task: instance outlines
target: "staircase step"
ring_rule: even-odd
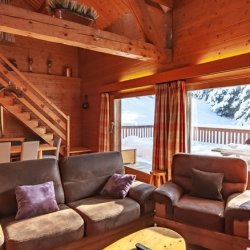
[[[7,105],[5,106],[13,105],[13,102],[14,98],[12,97],[6,96],[4,96],[0,98],[0,102],[3,106]]]
[[[9,105],[7,109],[13,113],[17,115],[21,114],[22,112],[22,105],[18,105],[16,104],[14,105]]]
[[[29,112],[23,112],[19,114],[19,116],[26,120],[30,120],[31,116],[30,118],[31,113]]]
[[[40,134],[46,134],[46,127],[40,126],[37,127],[33,129],[35,130]]]
[[[39,120],[36,119],[32,119],[28,121],[31,126],[34,127],[34,128],[39,126]]]
[[[43,135],[42,134],[42,138],[46,141],[53,141],[54,136],[53,133],[47,133]]]

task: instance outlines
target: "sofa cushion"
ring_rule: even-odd
[[[52,212],[58,211],[60,209],[59,208],[55,199],[55,195],[53,182],[52,181],[41,184],[33,185],[25,185],[16,187],[15,191],[17,203],[18,205],[18,211],[16,215],[16,219],[23,219],[32,217]]]
[[[224,174],[222,173],[214,173],[203,171],[198,170],[196,169],[192,169],[192,182],[191,195],[202,198],[218,200],[222,200],[222,196],[221,192],[223,179]]]
[[[128,223],[140,217],[140,205],[135,201],[129,198],[119,199],[113,199],[109,197],[100,196],[96,196],[69,203],[69,206],[76,210],[83,218],[85,222],[85,231],[87,236],[91,235],[95,235],[102,232],[106,232],[106,231],[114,228]]]
[[[53,181],[55,190],[55,194],[57,203],[64,203],[64,193],[62,187],[58,166],[56,159],[43,159],[41,160],[19,161],[20,162],[4,163],[0,164],[0,202],[0,218],[16,214],[17,210],[17,205],[15,195],[15,187],[23,185],[34,185],[43,183],[49,181]]]
[[[67,203],[75,201],[92,196],[98,195],[110,176],[116,173],[124,174],[124,169],[121,154],[120,152],[106,152],[104,153],[94,153],[82,155],[66,157],[60,161],[60,167],[63,185],[64,187],[66,201]]]
[[[125,198],[130,188],[136,177],[135,175],[125,174],[117,174],[115,173],[109,178],[107,182],[103,188],[100,193],[102,195],[107,195],[113,198],[117,198],[120,199]]]
[[[0,226],[0,250],[4,250],[4,236],[1,224]]]
[[[210,200],[191,196],[185,194],[177,203],[174,207],[174,220],[182,223],[215,231],[222,232],[224,231],[224,215],[225,201]]]
[[[80,215],[65,205],[59,205],[60,209],[59,211],[44,215],[23,220],[15,220],[14,217],[9,217],[1,220],[6,241],[5,243],[6,249],[17,250],[48,250],[81,238],[83,237],[84,231],[84,223]]]

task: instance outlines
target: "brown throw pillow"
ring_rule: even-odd
[[[222,200],[223,198],[221,193],[224,174],[222,173],[214,173],[202,171],[193,168],[192,171],[192,182],[191,195],[194,196],[202,198],[217,200]]]

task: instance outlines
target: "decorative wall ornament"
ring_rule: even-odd
[[[65,71],[64,73],[66,77],[72,77],[72,70],[69,66],[65,66],[64,72]]]
[[[78,3],[77,1],[71,0],[48,0],[47,2],[47,6],[46,8],[48,12],[49,13],[60,19],[63,19],[75,22],[82,23],[80,24],[91,26],[95,21],[98,17],[98,13],[97,12],[94,8],[90,7],[89,7],[83,3]]]
[[[27,59],[28,63],[28,71],[31,72],[33,71],[33,58],[30,57],[30,55]]]
[[[53,60],[49,59],[47,61],[47,73],[50,74],[52,73],[52,61]]]
[[[15,36],[12,34],[7,33],[3,32],[0,32],[0,42],[6,42],[15,43]],[[0,0],[0,3],[6,4],[10,4],[10,0]]]

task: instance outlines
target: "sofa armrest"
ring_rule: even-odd
[[[247,190],[241,193],[237,193],[233,194],[228,197],[225,209],[225,229],[226,233],[233,234],[234,234],[234,222],[235,220],[248,222],[250,219],[250,190]]]
[[[132,185],[129,191],[128,196],[130,198],[131,198],[139,203],[142,209],[141,213],[144,214],[155,211],[154,210],[154,206],[153,193],[155,189],[155,186],[143,182],[137,181],[135,181]]]
[[[183,193],[183,189],[178,185],[171,181],[168,182],[162,185],[154,191],[154,197],[156,204],[163,204],[165,207],[165,213],[167,218],[173,218],[173,207],[179,200]],[[157,205],[156,208],[156,215],[158,211],[157,210]]]

